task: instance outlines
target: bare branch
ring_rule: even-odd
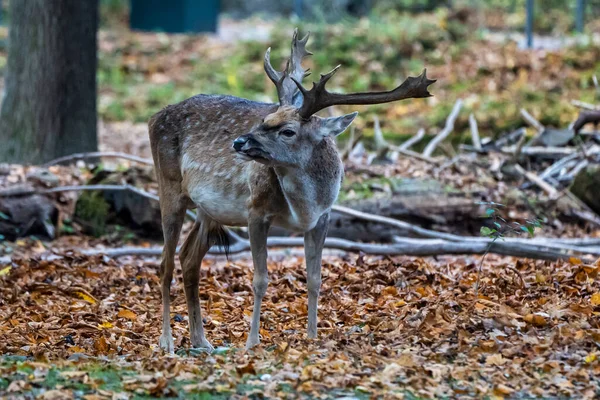
[[[538,131],[542,131],[546,128],[543,125],[528,112],[525,109],[521,108],[520,112],[524,120]]]
[[[425,156],[413,151],[404,149],[400,147],[391,145],[384,139],[383,134],[381,130],[378,118],[375,115],[374,120],[374,135],[375,143],[378,154],[380,157],[384,156],[387,151],[392,151],[404,155],[408,157],[415,158],[428,163],[434,164],[438,164],[438,161],[430,157]]]
[[[471,113],[469,117],[469,121],[472,140],[473,145],[476,150],[477,151],[481,151],[482,149],[478,128],[477,122],[473,113]]]
[[[150,159],[144,158],[129,154],[120,152],[89,152],[85,153],[78,153],[65,156],[52,160],[40,166],[46,168],[50,166],[63,163],[68,162],[93,158],[120,158],[136,162],[141,164],[154,166],[153,161]]]
[[[401,150],[407,150],[414,145],[419,142],[423,138],[425,134],[425,130],[424,128],[420,128],[414,136],[407,140],[401,145],[400,145],[398,149]]]
[[[493,246],[488,250],[489,245],[485,241],[473,242],[469,241],[455,242],[438,239],[420,239],[395,237],[393,244],[378,244],[360,243],[338,238],[326,238],[324,248],[341,250],[345,252],[360,252],[368,254],[383,255],[430,256],[453,254],[483,254],[487,252],[518,257],[547,260],[566,259],[571,257],[570,253],[552,250],[548,250],[544,245],[531,244],[506,246]],[[127,247],[114,249],[87,249],[75,250],[76,252],[87,255],[104,255],[115,258],[126,256],[159,257],[162,253],[162,247],[150,248]],[[267,246],[273,248],[301,247],[304,243],[302,238],[278,237],[268,237]],[[250,244],[248,240],[240,238],[229,250],[229,254],[250,252]],[[213,256],[224,254],[224,249],[214,246],[208,253]],[[600,247],[586,247],[584,254],[600,254]],[[0,257],[0,265],[12,263],[11,257]],[[52,254],[44,258],[48,260],[62,259],[61,255]],[[572,246],[573,251],[577,252],[581,249]],[[564,246],[568,250],[572,250],[568,246]],[[269,255],[273,257],[273,251]]]
[[[520,174],[527,178],[530,181],[539,187],[551,197],[549,198],[556,199],[559,194],[558,190],[548,183],[543,179],[533,172],[527,171],[522,167],[518,164],[515,164],[515,170]]]
[[[364,133],[360,132],[356,133],[356,127],[352,124],[350,131],[348,142],[345,149],[343,151],[341,155],[341,159],[344,161],[347,160],[351,153],[354,148],[362,138]]]
[[[455,103],[453,108],[451,112],[446,121],[445,127],[431,140],[425,148],[422,154],[426,157],[431,157],[431,156],[438,145],[453,131],[455,122],[460,111],[462,107],[463,103],[462,99],[458,99]]]
[[[592,111],[596,110],[600,110],[600,106],[589,103],[584,102],[576,100],[571,100],[571,104],[576,107],[581,108],[587,110],[592,110]]]

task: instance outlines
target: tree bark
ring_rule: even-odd
[[[96,84],[97,48],[96,35],[98,24],[98,0],[15,0],[10,2],[10,24],[8,57],[5,92],[0,117],[0,162],[25,163],[39,163],[72,153],[93,151],[97,150],[96,121]]]

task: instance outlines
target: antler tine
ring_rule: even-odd
[[[300,81],[310,73],[304,70],[301,64],[304,57],[313,54],[306,49],[306,44],[309,38],[310,33],[308,33],[301,39],[298,38],[298,28],[294,30],[291,46],[291,55],[288,61],[285,69],[281,72],[276,71],[273,67],[270,60],[270,54],[271,48],[269,48],[265,54],[264,61],[264,68],[267,75],[276,86],[279,98],[280,105],[289,105],[293,104],[299,107],[303,99],[297,92],[297,88],[292,79]]]
[[[281,72],[276,71],[273,67],[270,61],[270,52],[271,48],[268,48],[264,57],[264,68],[267,75],[276,87],[280,105],[292,105],[293,94],[295,90],[285,79],[289,77],[290,59],[287,60],[285,69]]]
[[[302,81],[307,75],[307,71],[302,68],[302,59],[313,54],[305,48],[310,35],[310,31],[301,39],[298,38],[298,28],[295,27],[291,44],[291,61],[289,73],[290,78]],[[297,91],[295,85],[290,81],[288,81],[293,88],[294,93],[293,100],[293,104],[299,107],[302,103],[303,99]]]
[[[280,81],[282,73],[279,72],[274,69],[271,63],[270,58],[271,47],[269,47],[266,52],[264,58],[264,68],[267,75],[271,80],[274,84],[276,84]]]
[[[304,101],[299,111],[300,116],[304,119],[310,118],[310,116],[323,109],[333,105],[350,105],[379,104],[411,98],[423,98],[432,96],[428,90],[428,86],[434,83],[436,80],[427,79],[425,68],[419,77],[408,77],[403,83],[393,90],[385,92],[371,92],[344,94],[331,93],[326,90],[325,86],[328,80],[336,73],[339,66],[328,73],[322,76],[318,83],[313,83],[313,87],[309,90],[305,89],[298,80],[292,78],[303,95]]]

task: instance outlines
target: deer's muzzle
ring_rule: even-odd
[[[265,152],[260,142],[255,139],[252,134],[247,134],[239,137],[234,140],[233,145],[234,150],[238,153],[256,160],[261,159],[269,159],[269,154]]]

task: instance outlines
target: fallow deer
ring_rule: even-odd
[[[293,35],[290,58],[285,69],[280,73],[271,66],[269,47],[264,58],[265,72],[277,88],[279,104],[267,104],[225,95],[198,95],[160,110],[149,120],[149,134],[159,187],[164,243],[160,272],[163,312],[162,334],[159,341],[160,347],[169,352],[175,350],[170,325],[170,287],[173,276],[175,252],[186,210],[196,207],[197,219],[180,252],[184,287],[189,315],[189,327],[192,346],[213,350],[204,334],[199,299],[199,277],[201,261],[212,245],[227,246],[228,236],[224,226],[248,226],[254,269],[253,287],[254,301],[250,332],[245,346],[249,348],[259,343],[259,327],[261,303],[267,289],[267,233],[272,224],[304,233],[308,297],[308,337],[315,338],[317,333],[317,305],[321,282],[321,256],[328,225],[330,210],[338,195],[343,175],[343,166],[337,151],[334,138],[345,130],[357,116],[356,112],[338,117],[322,118],[314,114],[332,105],[352,105],[385,103],[403,99],[429,97],[428,86],[434,82],[426,77],[426,70],[419,77],[410,77],[394,90],[386,92],[341,94],[328,92],[325,86],[340,66],[325,74],[309,91],[302,86],[302,79],[308,74],[301,65],[302,59],[312,53],[306,50],[308,35],[299,40],[296,29]]]

